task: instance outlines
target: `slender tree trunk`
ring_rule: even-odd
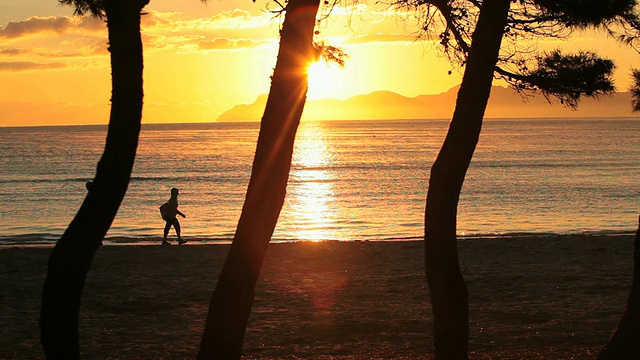
[[[313,32],[320,0],[289,0],[281,33],[280,47],[268,99],[262,120],[250,181],[235,236],[212,297],[199,352],[198,359],[240,359],[243,340],[252,306],[256,282],[272,235],[284,202],[292,157],[295,137],[306,99],[307,85],[306,69],[314,57]]]
[[[111,225],[128,187],[137,147],[140,128],[143,92],[142,87],[143,54],[140,33],[140,11],[148,1],[106,0],[105,5],[111,58],[112,78],[112,101],[108,133],[103,154],[98,164],[93,185],[76,215],[53,249],[49,259],[48,270],[43,287],[40,320],[41,341],[47,359],[80,359],[78,324],[80,303],[86,276],[94,256],[107,231]]]
[[[612,335],[608,343],[598,356],[598,360],[625,360],[640,359],[640,215],[638,221],[638,229],[636,233],[634,244],[634,261],[632,285],[628,299],[626,309],[621,318],[617,328]]]
[[[490,93],[493,76],[509,9],[510,0],[484,0],[472,41],[462,82],[458,95],[454,114],[443,145],[431,169],[425,215],[425,269],[434,317],[435,358],[449,360],[468,359],[468,297],[467,288],[461,273],[457,252],[456,223],[458,201],[465,176],[478,141],[485,109]]]

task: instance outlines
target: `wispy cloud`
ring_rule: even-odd
[[[213,40],[200,41],[198,44],[198,49],[203,50],[210,50],[231,49],[250,48],[254,48],[262,45],[274,43],[272,41],[266,40],[260,41],[256,41],[248,39],[235,39],[217,38]]]
[[[23,71],[35,70],[52,69],[58,69],[66,67],[68,65],[62,62],[42,63],[33,62],[25,61],[17,61],[15,62],[0,62],[0,71],[10,71],[14,72]]]
[[[67,58],[82,57],[96,55],[103,55],[108,53],[106,49],[107,47],[105,41],[98,41],[87,43],[76,45],[74,50],[62,51],[54,49],[38,47],[28,48],[0,48],[0,57],[17,57],[34,56],[48,58]]]
[[[408,35],[398,34],[390,34],[378,33],[376,34],[371,34],[352,37],[344,41],[343,44],[352,44],[375,43],[379,43],[386,42],[384,43],[395,42],[411,42],[415,40],[415,39]]]
[[[151,10],[142,17],[141,27],[145,51],[168,51],[186,53],[204,51],[250,49],[277,42],[279,24],[282,19],[266,12],[257,15],[241,9],[236,9],[221,12],[212,16],[197,18],[187,18],[179,12],[163,12]],[[0,58],[16,57],[20,60],[44,63],[46,59],[82,57],[106,54],[107,35],[104,21],[89,17],[58,16],[60,17],[31,17],[25,20],[10,22],[0,29],[0,38],[11,39],[11,47],[0,48]],[[410,42],[414,40],[410,35],[385,33],[383,22],[391,21],[393,13],[389,11],[380,11],[363,4],[352,6],[335,8],[327,22],[320,26],[321,35],[325,38],[335,37],[345,39],[343,44]],[[354,30],[349,34],[337,34],[327,26]],[[357,34],[355,28],[360,28]]]
[[[183,52],[192,52],[197,51],[253,48],[274,42],[276,31],[265,31],[265,27],[275,24],[271,14],[261,14],[256,16],[245,10],[235,9],[233,10],[225,11],[210,17],[190,19],[183,19],[182,14],[175,12],[163,12],[151,11],[142,17],[142,25],[143,41],[145,50],[167,50]]]
[[[47,32],[52,32],[60,34],[65,33],[71,30],[88,31],[99,31],[105,29],[104,21],[89,17],[77,18],[79,17],[31,17],[26,20],[9,22],[6,26],[0,28],[0,37],[12,39],[35,34]]]
[[[257,28],[268,25],[272,20],[272,15],[266,14],[262,14],[258,16],[253,16],[247,11],[239,9],[233,9],[235,10],[225,11],[208,18],[203,18],[191,20],[179,21],[176,25],[180,26],[184,29],[188,29],[229,30],[236,30],[253,28]]]
[[[14,56],[21,55],[28,52],[24,49],[12,48],[3,48],[1,49],[0,50],[0,55],[5,56]]]
[[[144,31],[178,33],[198,33],[216,30],[233,30],[252,29],[262,27],[268,25],[272,20],[272,16],[268,14],[263,14],[256,16],[252,15],[247,11],[239,9],[235,9],[222,12],[213,16],[205,18],[187,19],[182,19],[180,13],[172,12],[163,12],[151,11],[142,17],[142,27]]]

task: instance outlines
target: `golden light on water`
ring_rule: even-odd
[[[324,140],[324,130],[319,123],[302,123],[297,136],[296,147],[294,151],[293,166],[291,177],[294,186],[291,187],[290,196],[292,210],[296,215],[297,238],[304,240],[318,241],[332,238],[331,226],[334,220],[332,205],[334,198],[333,180],[335,175],[327,169],[332,159],[332,155]]]

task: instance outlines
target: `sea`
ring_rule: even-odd
[[[640,118],[546,118],[542,119],[486,119],[477,148],[463,187],[459,205],[457,229],[460,239],[483,237],[555,236],[577,234],[630,234],[636,231],[640,206]],[[298,131],[285,203],[273,236],[273,242],[342,240],[346,241],[396,241],[421,239],[424,233],[424,213],[430,167],[435,159],[448,128],[449,120],[406,120],[336,121],[303,122]],[[242,207],[251,169],[259,128],[258,122],[233,123],[145,124],[142,128],[137,156],[129,188],[115,220],[105,239],[105,245],[157,244],[165,225],[157,208],[168,199],[172,186],[180,189],[180,209],[187,217],[181,220],[184,236],[193,244],[228,243],[232,240]],[[86,195],[85,182],[92,179],[105,142],[107,126],[0,127],[0,245],[53,245],[70,223]]]

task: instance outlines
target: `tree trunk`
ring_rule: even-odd
[[[628,299],[626,309],[621,318],[617,328],[612,335],[608,343],[598,356],[598,360],[623,360],[640,359],[640,215],[639,217],[639,223],[634,242],[634,252],[633,261],[634,261],[632,285]]]
[[[280,47],[268,99],[262,120],[250,179],[244,204],[233,241],[211,300],[199,352],[198,359],[240,359],[244,336],[253,301],[256,282],[272,235],[284,202],[292,157],[295,137],[306,99],[307,85],[306,67],[314,60],[313,31],[320,0],[290,0],[287,5],[284,22],[281,31]]]
[[[467,288],[461,273],[457,251],[456,224],[457,208],[463,182],[478,141],[485,109],[490,93],[494,70],[499,52],[510,4],[510,0],[484,0],[473,37],[462,82],[458,95],[455,109],[449,129],[441,149],[431,169],[425,215],[425,271],[429,289],[434,319],[434,338],[436,359],[454,360],[459,359],[468,359],[468,297]]]
[[[148,1],[106,0],[105,5],[111,58],[112,78],[112,101],[109,125],[104,152],[98,164],[93,184],[78,212],[51,252],[47,274],[43,286],[40,320],[41,341],[47,359],[79,359],[79,311],[85,279],[93,258],[111,224],[126,193],[135,157],[140,129],[143,93],[142,86],[143,55],[140,33],[140,11]]]

